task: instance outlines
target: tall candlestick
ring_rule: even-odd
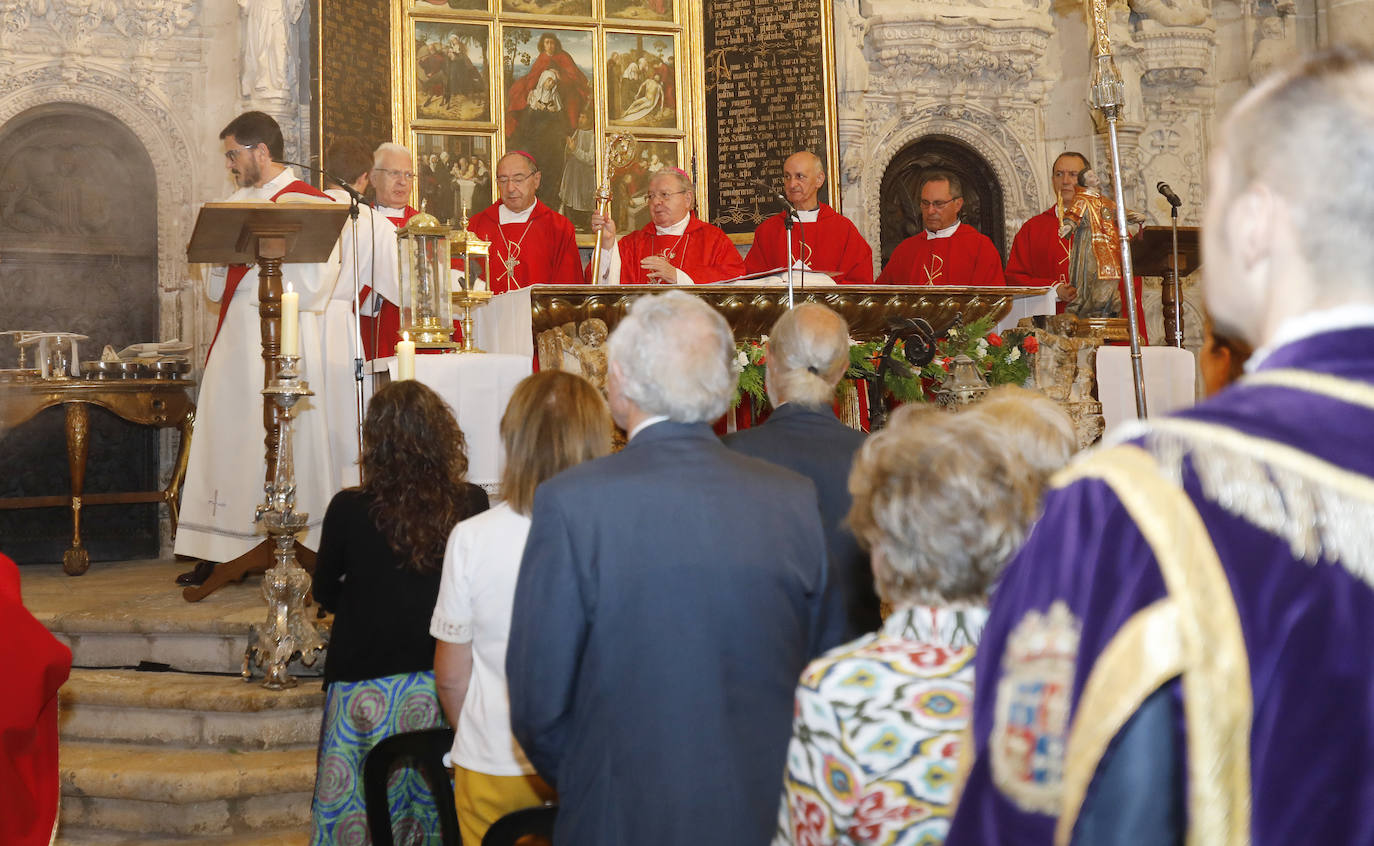
[[[415,376],[415,343],[410,340],[407,333],[396,345],[397,369],[397,380],[413,380]]]
[[[290,289],[281,294],[281,351],[283,355],[293,356],[299,354],[298,333],[298,303],[299,295]]]

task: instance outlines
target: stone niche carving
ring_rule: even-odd
[[[845,18],[848,39],[865,32],[869,73],[846,71],[842,86],[864,83],[863,96],[841,90],[839,122],[842,197],[864,236],[872,244],[886,243],[879,230],[883,207],[882,188],[890,163],[913,142],[935,136],[961,146],[985,163],[990,183],[1001,189],[1000,230],[1013,234],[1021,223],[1041,210],[1049,190],[1041,113],[1050,84],[1057,78],[1057,62],[1045,61],[1053,28],[1047,0],[979,0],[975,2],[912,3],[907,0],[872,0]],[[982,230],[999,228],[970,218]],[[854,44],[849,44],[845,55],[854,62]]]
[[[97,356],[103,343],[117,347],[158,337],[158,257],[156,180],[151,158],[131,131],[108,113],[76,104],[52,104],[29,109],[0,128],[0,309],[0,328],[75,331],[91,337],[82,347],[83,357]],[[63,411],[54,407],[8,433],[0,453],[0,497],[60,494],[68,490]],[[155,488],[157,445],[153,430],[126,423],[101,409],[90,415],[92,445],[86,480],[87,491]],[[157,506],[151,505],[93,507],[82,512],[83,537],[97,560],[150,557],[158,553]],[[19,561],[58,561],[70,538],[70,513],[65,509],[0,511],[0,536],[6,539],[7,553]],[[3,366],[12,367],[11,350],[5,348]]]

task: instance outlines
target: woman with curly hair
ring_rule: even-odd
[[[438,592],[446,541],[456,523],[489,507],[485,491],[464,481],[468,464],[465,439],[450,409],[438,395],[421,383],[411,380],[390,383],[371,399],[364,424],[360,487],[336,493],[326,512],[313,581],[314,597],[335,616],[324,672],[326,695],[313,806],[313,843],[368,842],[362,779],[363,760],[374,745],[393,734],[435,727],[444,723],[433,674],[435,642],[427,627]],[[399,830],[438,831],[438,817],[420,774],[408,770],[389,788],[393,825]]]

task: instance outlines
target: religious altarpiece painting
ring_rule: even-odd
[[[494,162],[510,150],[524,150],[540,160],[540,199],[573,220],[583,247],[594,243],[589,223],[596,187],[610,181],[612,214],[629,228],[647,219],[647,175],[659,166],[680,166],[697,182],[697,213],[724,228],[738,244],[750,242],[755,225],[775,211],[754,181],[779,182],[782,160],[797,148],[818,152],[832,174],[838,170],[832,69],[833,35],[829,0],[597,0],[392,0],[392,136],[421,154],[414,202],[425,201],[441,219],[458,221],[455,211],[473,214],[497,194],[476,177],[475,159],[492,176]],[[638,143],[628,163],[607,175],[608,138],[626,134]],[[349,93],[322,85],[318,96],[326,104]]]

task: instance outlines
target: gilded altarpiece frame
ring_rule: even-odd
[[[486,198],[497,198],[491,184],[495,162],[509,150],[524,150],[539,159],[541,177],[540,199],[573,220],[583,247],[593,243],[589,220],[595,189],[603,179],[608,133],[627,133],[640,142],[635,160],[613,178],[612,214],[628,223],[642,220],[648,170],[656,164],[682,166],[700,183],[705,175],[697,159],[703,105],[698,40],[700,8],[689,0],[392,0],[392,134],[417,150],[417,180],[414,201],[438,202],[437,217],[457,220],[455,209],[475,213]],[[458,149],[480,155],[486,173],[472,178],[473,154],[464,166]],[[451,149],[449,161],[429,159],[443,149]],[[485,97],[490,109],[483,111],[472,104]]]
[[[537,70],[543,33],[552,32],[562,42],[555,51],[568,57],[545,61],[584,79],[587,107],[568,117],[567,131],[573,147],[594,149],[594,184],[602,183],[607,135],[627,133],[641,143],[633,163],[613,180],[612,214],[628,223],[645,219],[643,204],[648,170],[657,163],[677,165],[691,174],[698,185],[697,206],[701,217],[723,224],[736,243],[750,243],[754,222],[772,213],[771,200],[760,189],[746,210],[738,205],[754,180],[779,182],[783,156],[794,146],[822,146],[830,186],[839,186],[831,0],[752,0],[743,36],[722,39],[707,26],[739,12],[739,0],[390,0],[390,81],[349,79],[348,58],[372,43],[379,26],[359,27],[359,0],[317,0],[329,18],[346,25],[341,38],[324,27],[315,36],[322,53],[340,52],[339,61],[322,60],[316,76],[316,155],[336,133],[357,133],[370,142],[378,130],[358,115],[372,112],[381,84],[390,87],[390,135],[423,155],[412,203],[420,202],[429,154],[449,151],[452,188],[427,183],[427,196],[444,220],[454,216],[454,206],[471,214],[487,195],[482,168],[491,176],[495,160],[513,147],[513,104],[529,91],[512,93],[512,85]],[[780,39],[799,46],[794,61],[813,65],[810,85],[792,95],[785,80],[767,107],[776,119],[751,137],[731,137],[725,145],[707,126],[748,97],[768,99],[771,81],[747,94],[737,85],[722,94],[721,72],[777,65]],[[591,246],[587,212],[573,206],[588,203],[585,186],[568,210],[583,246]],[[740,169],[738,153],[756,147],[767,151],[755,164]],[[540,179],[559,183],[555,198],[562,202],[562,174],[551,180],[547,172]],[[711,202],[729,197],[737,204],[713,209]],[[839,209],[838,190],[822,198]],[[803,115],[779,132],[789,113]],[[578,128],[583,110],[589,114],[590,127]],[[626,72],[631,53],[637,70]],[[716,49],[706,56],[708,36]]]

